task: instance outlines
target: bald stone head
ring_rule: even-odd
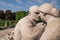
[[[46,3],[44,4],[39,7],[39,12],[40,10],[39,14],[40,12],[40,16],[42,20],[49,20],[50,18],[50,16],[48,16],[48,17],[44,15],[49,14],[56,16],[60,15],[59,14],[58,11],[53,5],[49,3]]]
[[[45,13],[51,14],[55,16],[58,16],[59,15],[59,11],[50,3],[46,3],[44,4],[39,7],[39,11],[41,11]]]
[[[33,20],[37,21],[40,20],[39,10],[39,6],[34,5],[36,6],[31,6],[29,10],[30,14],[30,18]]]
[[[36,6],[31,6],[29,10],[29,12],[38,12],[39,7],[35,5]]]
[[[44,4],[39,7],[39,11],[46,12],[44,13],[49,13],[53,8],[54,6],[53,5],[49,3],[46,3]]]

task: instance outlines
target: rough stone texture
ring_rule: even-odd
[[[49,15],[44,15],[43,11],[46,11],[48,13],[49,13],[48,10],[45,10],[45,7],[44,10],[43,10],[44,4],[43,7],[41,8],[42,12],[40,13],[41,17],[43,20],[46,21],[47,25],[44,32],[43,33],[41,37],[40,40],[60,40],[60,18],[59,17],[55,17],[58,16],[58,10],[56,10],[55,8],[52,8],[52,13],[53,15],[51,15],[49,14]],[[50,9],[50,8],[47,8],[47,9]],[[50,12],[51,10],[49,10]],[[49,7],[49,6],[46,4]],[[50,5],[50,6],[52,6]],[[46,14],[46,13],[45,14]],[[53,16],[54,15],[54,16]]]
[[[39,40],[45,28],[45,25],[42,24],[45,24],[37,21],[40,21],[40,18],[38,10],[39,7],[37,6],[33,6],[31,7],[29,12],[31,13],[25,17],[21,19],[20,19],[15,28],[14,33],[14,40]],[[32,12],[32,10],[33,10],[33,11]],[[17,37],[16,38],[16,36],[17,36]]]
[[[13,40],[11,36],[12,35],[11,32],[12,30],[13,32],[14,28],[8,28],[10,29],[0,30],[0,40]]]

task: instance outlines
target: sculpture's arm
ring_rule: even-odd
[[[21,40],[22,38],[20,29],[17,27],[21,25],[17,24],[14,31],[14,40]]]
[[[43,26],[43,23],[38,23],[36,26],[32,27],[30,34],[27,34],[27,36],[32,38],[38,36],[36,35],[41,35],[44,30],[45,26],[45,23]]]

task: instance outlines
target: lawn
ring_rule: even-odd
[[[0,20],[0,28],[12,27],[16,27],[15,26],[17,22],[16,20]]]

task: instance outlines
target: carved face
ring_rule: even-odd
[[[42,20],[45,20],[46,18],[46,13],[41,11],[40,10],[39,14]]]
[[[40,19],[40,17],[39,12],[31,12],[30,16],[32,20],[37,21],[41,20]]]
[[[50,14],[50,13],[54,6],[53,5],[49,3],[46,3],[44,4],[39,7],[39,11],[41,19],[45,21],[47,18],[46,19],[46,14]]]
[[[40,7],[36,6],[32,6],[32,8],[31,6],[29,10],[30,14],[30,18],[35,21],[39,21],[40,19],[38,8]]]

